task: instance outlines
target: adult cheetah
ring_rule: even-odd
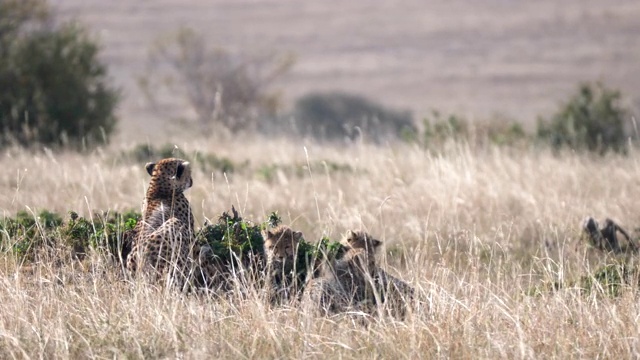
[[[200,249],[196,247],[193,234],[194,220],[189,202],[183,192],[193,185],[190,163],[183,159],[169,158],[146,164],[146,169],[151,178],[144,202],[141,221],[135,226],[132,250],[126,261],[126,267],[132,274],[139,273],[155,281],[163,278],[167,280],[169,285],[184,289],[188,279],[193,275],[194,269],[193,254],[199,255]]]

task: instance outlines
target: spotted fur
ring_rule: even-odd
[[[189,203],[183,192],[192,186],[191,167],[189,163],[181,159],[169,158],[155,163],[148,163],[145,167],[151,178],[143,206],[142,218],[134,230],[133,246],[126,262],[127,269],[133,274],[139,273],[153,280],[166,279],[170,285],[184,288],[187,280],[193,273],[191,256],[196,246],[193,234],[194,220]]]
[[[391,315],[402,318],[406,315],[406,305],[413,297],[414,290],[406,283],[394,277],[378,267],[375,260],[377,250],[381,244],[381,241],[372,237],[368,233],[361,231],[349,231],[342,242],[347,249],[343,257],[334,261],[323,263],[320,276],[312,279],[308,282],[303,301],[306,306],[323,314],[333,314],[353,309],[371,314],[377,312],[378,304],[388,309]]]
[[[266,284],[269,296],[270,302],[280,302],[287,299],[290,299],[292,294],[297,294],[297,288],[295,272],[295,263],[298,246],[303,237],[302,233],[285,226],[278,226],[280,227],[263,231],[264,246],[267,262],[267,282]]]
[[[375,278],[375,285],[378,292],[381,303],[381,310],[398,319],[403,319],[408,315],[408,310],[415,302],[415,291],[413,287],[406,282],[386,272],[386,271],[378,267]]]
[[[321,265],[320,276],[309,280],[303,296],[303,304],[312,310],[324,315],[339,313],[355,307],[359,303],[368,298],[367,293],[372,294],[372,276],[375,270],[375,250],[382,243],[363,232],[357,232],[349,231],[342,242],[347,248],[342,258],[331,261],[326,261]]]

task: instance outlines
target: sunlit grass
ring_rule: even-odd
[[[441,153],[428,152],[409,145],[370,146],[365,144],[330,146],[307,142],[248,138],[238,141],[175,141],[187,157],[207,153],[244,165],[227,174],[194,166],[194,187],[187,191],[199,227],[234,206],[245,219],[261,221],[277,210],[285,224],[303,232],[306,239],[339,238],[347,229],[364,229],[385,242],[379,261],[385,269],[416,287],[419,299],[405,322],[385,317],[363,322],[354,314],[318,319],[294,306],[268,306],[261,291],[236,291],[223,297],[187,296],[125,280],[117,266],[100,253],[90,253],[80,261],[58,248],[27,263],[8,250],[0,263],[0,357],[49,357],[209,358],[276,357],[416,358],[433,357],[493,358],[552,357],[565,358],[638,357],[640,332],[636,322],[638,307],[636,291],[624,284],[614,298],[604,289],[587,292],[572,286],[532,294],[531,288],[552,282],[572,282],[597,271],[602,265],[626,259],[598,253],[579,242],[579,226],[583,216],[610,217],[630,230],[638,223],[640,175],[636,151],[627,156],[596,157],[568,152],[556,156],[541,149],[475,148],[465,144],[448,144]],[[97,210],[125,211],[140,208],[148,179],[143,161],[122,159],[121,154],[135,147],[122,145],[88,154],[6,152],[0,159],[0,215],[13,217],[20,209],[35,214],[44,209],[65,213],[71,209],[90,219]],[[267,179],[263,173],[268,166],[272,171]]]

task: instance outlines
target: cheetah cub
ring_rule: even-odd
[[[406,305],[413,297],[414,290],[406,283],[392,276],[376,265],[375,255],[382,242],[363,231],[348,231],[341,243],[346,246],[346,253],[339,259],[323,263],[320,276],[309,281],[304,299],[304,305],[325,315],[338,313],[353,309],[362,311],[371,315],[377,312],[378,304],[383,308],[388,308],[391,315],[400,318],[404,318]]]
[[[278,226],[277,228],[263,231],[264,245],[267,260],[266,269],[266,284],[270,303],[277,303],[286,300],[291,300],[297,293],[299,287],[297,283],[296,269],[295,269],[298,246],[303,237],[302,233],[285,226]]]
[[[319,276],[311,278],[308,282],[303,297],[303,304],[309,310],[324,315],[341,313],[357,307],[367,297],[366,293],[372,293],[373,276],[375,272],[375,253],[381,242],[364,232],[349,231],[341,242],[346,248],[342,257],[338,259],[326,260],[321,264]]]

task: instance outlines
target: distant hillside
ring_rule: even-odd
[[[184,0],[130,1],[126,0],[54,0],[54,4],[62,18],[76,17],[88,24],[103,41],[105,58],[110,65],[115,81],[125,89],[121,128],[136,131],[136,137],[153,133],[142,126],[153,118],[146,110],[134,79],[144,69],[147,50],[154,39],[184,24],[206,33],[211,43],[234,50],[247,49],[290,51],[297,55],[297,63],[290,74],[279,85],[289,106],[295,98],[310,91],[335,89],[365,94],[389,105],[412,109],[418,118],[432,108],[482,118],[497,112],[529,123],[539,114],[547,114],[583,80],[602,80],[638,101],[640,91],[640,3],[620,0],[609,1],[583,0],[520,2],[497,0],[479,2],[470,0],[436,1],[411,0],[402,2],[402,6],[391,0],[375,1],[325,1],[309,3],[291,0],[256,1]]]

